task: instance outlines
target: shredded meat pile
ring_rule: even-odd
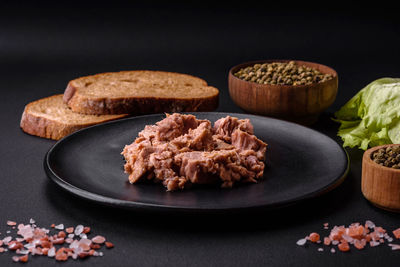
[[[126,163],[124,167],[129,176],[130,183],[135,183],[143,179],[147,179],[162,182],[169,192],[184,188],[191,184],[206,184],[222,182],[221,187],[232,187],[235,182],[254,182],[263,177],[265,155],[267,144],[257,138],[254,134],[253,127],[248,119],[240,120],[234,117],[227,116],[216,121],[213,128],[210,121],[197,119],[192,115],[184,115],[175,113],[152,125],[147,125],[132,144],[126,146],[121,154],[125,157]]]

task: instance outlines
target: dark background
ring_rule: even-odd
[[[246,61],[262,59],[295,59],[318,62],[333,67],[339,73],[339,91],[336,102],[313,127],[340,141],[336,136],[337,126],[329,117],[353,95],[368,83],[380,77],[399,77],[400,45],[399,23],[394,9],[381,2],[376,6],[351,7],[330,2],[311,7],[298,3],[268,3],[264,5],[249,1],[220,4],[201,2],[186,4],[182,2],[119,3],[75,2],[54,5],[18,2],[0,5],[0,154],[0,239],[6,236],[6,219],[26,223],[33,217],[40,226],[48,227],[52,223],[63,223],[68,226],[82,224],[91,226],[94,233],[106,236],[117,247],[106,251],[104,257],[91,258],[79,264],[113,266],[305,266],[309,265],[396,266],[400,257],[400,252],[391,250],[386,244],[376,248],[332,254],[328,251],[318,252],[316,246],[298,247],[295,241],[316,230],[323,235],[322,224],[340,225],[368,219],[390,230],[400,227],[400,216],[374,208],[362,196],[360,189],[362,151],[355,149],[348,150],[351,161],[351,170],[345,182],[335,190],[319,198],[277,211],[260,212],[255,214],[220,216],[185,216],[158,214],[145,214],[108,208],[88,203],[62,191],[48,180],[42,166],[44,154],[56,142],[26,135],[19,128],[19,121],[24,107],[28,102],[53,94],[62,93],[68,81],[77,77],[101,72],[140,69],[162,70],[186,73],[201,77],[221,90],[219,111],[242,112],[229,98],[227,83],[227,72],[233,65]],[[42,257],[30,258],[29,265],[38,266],[53,264],[52,260]],[[12,265],[11,254],[4,253],[0,255],[0,266]],[[70,259],[65,265],[78,264]]]

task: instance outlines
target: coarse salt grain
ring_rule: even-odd
[[[306,238],[302,238],[304,239],[300,239],[295,243],[300,246],[304,246],[306,244],[307,240]]]
[[[325,250],[322,248],[318,248],[318,252],[319,250],[321,252]]]
[[[333,248],[331,248],[330,252],[333,253],[335,253],[337,251]]]
[[[105,238],[102,236],[98,235],[92,238],[92,242],[93,242],[97,244],[101,244],[105,242]]]
[[[400,250],[400,245],[396,244],[391,244],[387,245],[390,246],[392,250]]]
[[[395,238],[399,239],[400,237],[400,228],[393,230],[392,232],[395,237]]]
[[[35,224],[35,221],[32,217],[29,222],[31,224]]]
[[[114,244],[110,242],[105,242],[105,246],[108,248],[113,248],[114,246]]]
[[[63,230],[64,229],[64,225],[62,224],[58,224],[60,225],[55,225],[54,228],[59,230]]]
[[[17,250],[17,252],[15,253],[20,254],[24,254],[22,255],[26,254],[29,254],[29,250],[20,249],[22,250]]]
[[[375,228],[375,225],[372,221],[368,220],[365,222],[365,226],[371,229]]]
[[[370,241],[369,243],[371,247],[379,246],[381,243],[376,241]]]
[[[308,240],[310,240],[310,241],[315,243],[316,242],[320,240],[320,235],[317,233],[314,232],[312,233],[308,236]]]
[[[7,244],[12,240],[12,237],[10,236],[5,237],[3,240],[2,240],[4,244],[8,245]]]
[[[24,256],[19,257],[19,261],[22,262],[27,262],[29,258],[28,255],[24,255]]]
[[[47,255],[49,257],[54,257],[55,255],[55,247],[53,247],[49,249]]]
[[[18,224],[14,221],[7,221],[7,225],[10,226],[14,226]]]
[[[84,228],[83,225],[77,225],[75,229],[74,234],[78,236],[79,235],[82,233]]]

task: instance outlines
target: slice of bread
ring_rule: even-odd
[[[29,103],[25,108],[21,119],[20,126],[24,132],[41,137],[57,140],[73,132],[86,127],[104,122],[128,116],[126,114],[120,115],[105,115],[101,116],[97,115],[87,115],[75,113],[69,109],[67,105],[63,101],[63,95],[59,94],[45,98]]]
[[[70,81],[64,93],[64,102],[75,112],[86,114],[97,114],[101,115],[108,114],[143,114],[169,112],[180,112],[211,111],[217,108],[219,92],[217,88],[208,86],[206,81],[196,77],[184,74],[158,71],[123,71],[119,72],[105,73],[83,77]]]

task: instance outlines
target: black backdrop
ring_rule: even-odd
[[[19,130],[19,120],[25,104],[39,98],[62,92],[70,79],[100,72],[136,69],[164,70],[187,73],[202,77],[221,91],[219,111],[243,112],[230,101],[227,89],[227,72],[231,66],[246,61],[262,59],[298,59],[323,63],[336,69],[339,75],[339,93],[336,101],[313,128],[325,133],[340,142],[336,135],[337,125],[330,120],[331,113],[336,110],[361,88],[373,80],[382,77],[398,77],[400,35],[398,20],[394,9],[380,2],[378,6],[349,7],[331,2],[312,7],[298,3],[294,6],[290,3],[269,3],[262,5],[248,1],[220,4],[201,2],[187,4],[183,2],[117,3],[112,6],[108,3],[84,2],[75,1],[55,5],[18,2],[0,5],[0,138],[0,200],[0,238],[5,237],[5,221],[9,219],[26,223],[32,216],[40,225],[47,226],[52,223],[71,225],[83,224],[92,226],[93,231],[104,235],[116,244],[116,248],[105,252],[105,257],[91,258],[81,264],[98,264],[106,266],[231,266],[346,265],[363,266],[380,264],[396,266],[400,254],[385,245],[372,249],[332,254],[327,251],[318,252],[315,246],[297,247],[295,241],[313,231],[321,231],[323,222],[339,225],[369,219],[391,230],[400,226],[399,215],[376,209],[363,198],[360,189],[362,151],[355,149],[348,150],[351,160],[351,170],[345,182],[332,192],[314,200],[278,211],[236,216],[171,216],[152,214],[143,214],[107,208],[85,202],[63,192],[47,179],[41,165],[46,151],[56,142],[27,135]],[[42,266],[53,262],[48,259],[38,257],[30,260],[31,266]],[[0,255],[0,266],[12,265],[11,255],[4,253]]]

